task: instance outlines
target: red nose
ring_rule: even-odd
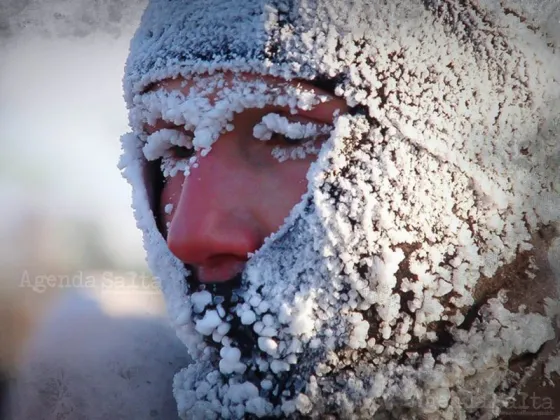
[[[186,178],[181,174],[170,179],[168,183],[177,200],[167,235],[168,246],[175,256],[196,269],[200,281],[206,283],[227,281],[242,271],[248,256],[260,247],[264,237],[259,230],[257,215],[252,211],[255,198],[248,192],[257,190],[258,180],[248,171],[244,171],[235,156],[236,152],[232,148],[232,142],[220,141],[214,144],[210,153],[204,157],[199,156],[198,163]]]

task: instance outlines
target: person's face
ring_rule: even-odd
[[[344,113],[348,110],[344,99],[337,98],[308,83],[297,81],[288,82],[277,78],[244,74],[242,78],[247,81],[264,80],[270,88],[289,84],[302,86],[307,90],[329,96],[328,100],[315,106],[312,110],[299,110],[294,116],[288,107],[268,105],[263,108],[247,108],[233,117],[233,130],[220,135],[206,156],[201,156],[200,151],[176,150],[177,154],[195,154],[198,158],[197,165],[192,166],[187,177],[181,172],[165,179],[160,199],[159,218],[169,248],[173,254],[194,270],[199,281],[205,283],[213,283],[227,281],[242,271],[249,254],[261,247],[265,238],[278,229],[307,188],[306,174],[316,155],[310,154],[302,158],[279,161],[272,153],[273,149],[294,148],[293,140],[277,134],[271,140],[265,141],[255,138],[253,130],[266,114],[275,113],[282,115],[292,122],[324,124],[332,124],[336,112]],[[154,89],[179,90],[187,96],[193,85],[192,81],[179,78],[159,83]],[[149,134],[163,128],[171,128],[170,124],[159,120],[154,126],[145,127]],[[211,104],[217,92],[217,88],[206,95]],[[315,140],[318,146],[327,139],[329,135],[322,135]],[[233,75],[227,73],[223,75],[227,87]]]

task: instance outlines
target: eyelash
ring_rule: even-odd
[[[304,138],[296,139],[291,138],[281,133],[274,132],[271,139],[269,144],[275,147],[279,147],[280,143],[284,144],[280,147],[296,147],[301,146],[309,142],[317,140],[320,136],[316,136]],[[189,159],[194,156],[195,150],[194,148],[189,148],[181,146],[173,145],[168,150],[172,158],[176,160],[180,160]]]
[[[271,139],[269,140],[269,144],[275,147],[279,147],[279,142],[285,144],[281,147],[298,147],[317,140],[326,136],[321,134],[304,138],[299,138],[295,139],[287,136],[281,133],[273,132]]]
[[[169,153],[171,154],[174,159],[180,160],[185,159],[189,159],[194,155],[195,149],[193,148],[189,148],[181,146],[174,145],[168,149]]]
[[[272,132],[272,136],[267,142],[274,150],[284,149],[288,150],[310,145],[315,141],[324,137],[329,137],[325,134],[318,133],[312,136],[301,138],[293,138],[283,133],[271,130]],[[168,144],[166,151],[157,157],[167,162],[174,161],[180,162],[191,159],[195,153],[195,148],[182,145],[172,144]],[[155,135],[167,135],[166,131],[177,133],[181,130],[165,128],[150,134],[148,137]],[[192,133],[191,135],[187,135],[192,141]],[[302,122],[292,120],[290,122]],[[153,157],[147,160],[152,160],[156,157]]]

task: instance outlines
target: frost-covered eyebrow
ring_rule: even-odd
[[[297,114],[292,114],[302,116],[321,123],[332,123],[335,116],[347,113],[351,110],[344,99],[339,97],[334,94],[334,89],[336,85],[336,81],[328,78],[320,78],[315,80],[293,79],[290,81],[275,77],[269,77],[281,84],[290,84],[309,91],[313,90],[316,95],[322,95],[330,98],[325,102],[319,103],[309,110],[297,108]],[[149,134],[160,129],[167,128],[181,128],[162,120],[157,120],[155,125],[151,126],[147,125],[143,125],[143,131]],[[153,83],[144,89],[144,93],[153,92],[160,89],[169,90],[166,86],[169,81],[165,80],[160,82]],[[287,106],[275,105],[269,105],[271,110],[276,111],[290,111]],[[269,76],[263,76],[265,80]],[[177,88],[170,88],[174,90]]]
[[[330,123],[334,120],[334,111],[339,110],[339,115],[348,112],[348,107],[344,100],[333,96],[331,100],[317,105],[312,110],[305,110],[298,108],[296,114],[292,114],[294,115],[306,117],[317,122]],[[185,131],[183,128],[160,118],[161,119],[156,120],[156,124],[152,125],[146,124],[143,125],[143,131],[149,134],[151,134],[159,130],[167,128],[170,129],[177,129]],[[291,115],[289,106],[284,106],[270,105],[267,110],[268,112],[279,111],[283,111],[287,116]],[[187,132],[188,134],[192,134],[192,132]]]

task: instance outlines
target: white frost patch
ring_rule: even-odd
[[[291,309],[291,313],[290,332],[297,336],[311,336],[314,330],[313,310],[315,306],[314,300],[310,298],[306,298],[301,295],[296,295],[293,309]]]
[[[277,354],[278,346],[277,342],[271,338],[267,337],[259,337],[258,340],[258,345],[261,350],[266,353],[267,353],[272,356]]]
[[[250,325],[254,323],[256,320],[256,314],[251,310],[247,310],[243,312],[241,316],[241,320],[242,324],[246,325]]]
[[[206,312],[203,318],[197,321],[196,320],[196,325],[195,330],[204,335],[211,335],[214,331],[221,323],[222,321],[216,310],[211,310]]]
[[[290,367],[288,363],[281,361],[277,360],[273,360],[270,365],[270,368],[273,373],[277,374],[281,372],[288,371]]]
[[[309,139],[313,139],[322,134],[329,134],[333,127],[325,124],[321,125],[310,123],[305,124],[298,122],[292,122],[286,117],[275,113],[271,113],[264,116],[261,123],[257,124],[254,128],[253,133],[255,137],[263,141],[270,140],[273,133],[281,134],[290,139],[294,140]]]
[[[212,295],[208,291],[204,290],[199,292],[194,292],[191,296],[191,300],[193,307],[195,313],[201,313],[207,305],[209,305],[212,301]]]
[[[236,348],[230,347],[223,347],[220,352],[220,355],[222,358],[219,363],[220,372],[224,374],[230,374],[234,372],[242,373],[246,370],[246,365],[240,362],[241,354],[240,350]]]

